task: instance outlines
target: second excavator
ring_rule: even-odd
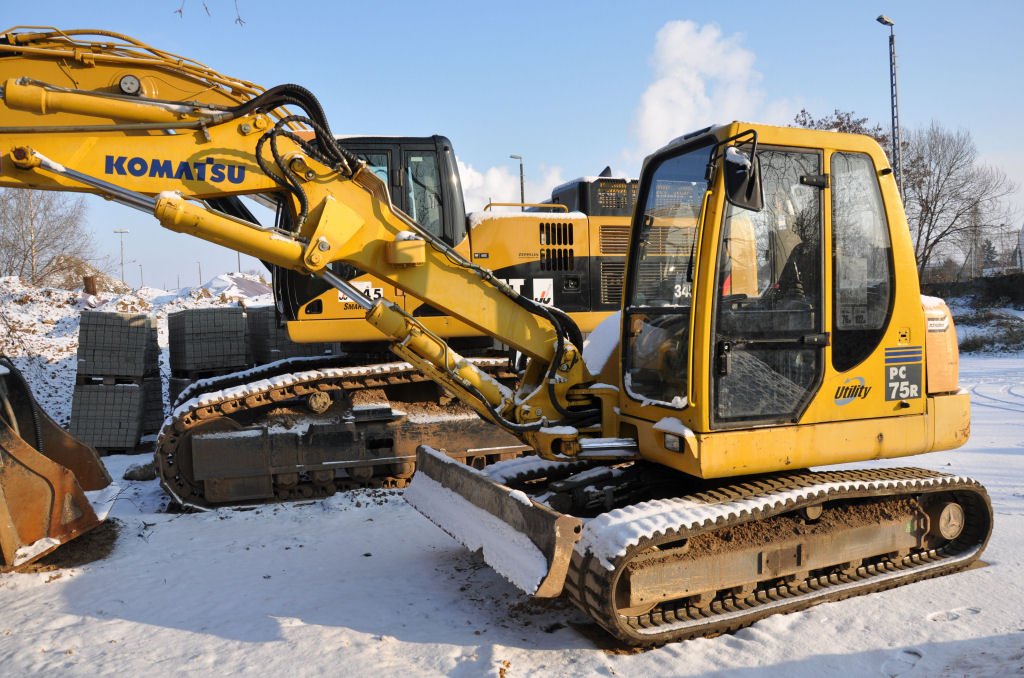
[[[909,231],[890,166],[877,143],[867,137],[737,122],[709,127],[674,140],[645,161],[631,225],[621,311],[594,330],[588,341],[564,312],[526,297],[392,207],[387,185],[335,142],[320,105],[308,90],[292,85],[245,92],[244,101],[213,101],[208,92],[243,90],[184,59],[154,58],[57,32],[8,32],[1,60],[0,185],[89,191],[151,213],[166,228],[203,238],[325,282],[357,304],[397,355],[537,453],[477,471],[423,447],[407,500],[523,589],[536,596],[566,596],[625,644],[649,645],[736,629],[766,616],[961,570],[977,560],[991,535],[992,511],[985,489],[968,478],[886,464],[812,471],[808,468],[897,458],[958,447],[970,436],[969,399],[959,387],[955,329],[942,301],[921,297]],[[331,267],[339,261],[373,276],[526,355],[526,368],[511,388],[457,353],[423,322],[392,301],[367,298]],[[251,193],[276,193],[290,212],[282,227],[269,229],[209,207],[210,198]],[[201,105],[195,85],[174,89],[184,72],[209,79]],[[245,434],[224,432],[241,448]]]

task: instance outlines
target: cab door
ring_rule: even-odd
[[[751,425],[797,422],[821,384],[824,367],[823,356],[828,337],[824,330],[823,287],[823,221],[821,155],[818,151],[760,148],[758,152],[763,184],[764,209],[757,213],[729,204],[725,212],[718,249],[711,368],[711,426],[717,429],[746,427]]]

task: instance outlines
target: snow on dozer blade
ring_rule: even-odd
[[[523,591],[538,597],[556,597],[561,594],[575,545],[581,534],[583,521],[572,516],[559,513],[530,499],[525,493],[501,485],[479,471],[456,461],[444,454],[426,446],[417,449],[417,472],[403,496],[413,507],[447,533],[472,551],[482,550],[485,562]]]
[[[0,571],[8,571],[32,562],[101,523],[109,506],[111,490],[115,488],[95,449],[82,443],[64,431],[39,407],[22,375],[8,359],[0,357]]]

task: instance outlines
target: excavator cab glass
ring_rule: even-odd
[[[818,387],[823,366],[822,352],[825,345],[822,280],[823,261],[821,189],[806,179],[820,175],[822,161],[820,151],[758,147],[755,162],[760,164],[765,199],[762,209],[755,211],[729,201],[721,231],[715,293],[712,418],[717,427],[745,426],[752,423],[796,421]]]
[[[708,184],[706,169],[714,148],[712,139],[708,138],[652,161],[645,174],[649,178],[642,187],[634,227],[632,258],[624,310],[625,318],[624,383],[627,393],[633,398],[680,408],[685,406],[688,390],[689,327],[693,293],[697,232]]]

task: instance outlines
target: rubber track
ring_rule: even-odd
[[[721,505],[723,518],[711,524],[645,534],[607,569],[593,553],[574,551],[565,590],[574,603],[620,640],[629,645],[646,646],[736,631],[772,614],[797,611],[821,603],[883,590],[964,569],[978,558],[988,541],[992,523],[991,506],[985,489],[975,481],[921,469],[900,468],[830,472],[804,472],[716,488],[713,492],[690,495],[687,499]],[[685,600],[664,602],[646,614],[627,618],[614,610],[614,588],[619,575],[631,559],[654,545],[793,511],[805,505],[849,499],[909,496],[932,492],[955,493],[966,513],[964,531],[956,540],[940,549],[920,552],[858,567],[852,572],[823,574],[788,583],[763,584],[748,594],[721,594],[708,606],[700,608]],[[828,490],[811,493],[794,503],[791,492],[823,483],[847,483],[858,487],[843,491]],[[761,500],[758,509],[743,508],[730,515],[730,504],[756,498]],[[779,493],[790,493],[782,500]]]
[[[197,388],[221,387],[211,391],[198,393],[180,403],[164,422],[156,442],[156,455],[162,485],[179,505],[205,509],[207,503],[188,482],[177,476],[175,459],[188,431],[209,421],[221,418],[234,418],[250,410],[264,408],[296,400],[317,392],[354,391],[429,381],[421,372],[406,362],[385,363],[369,366],[333,367],[315,363],[308,358],[282,361],[233,375],[197,382]],[[366,481],[343,479],[335,482],[339,490],[362,488],[402,488],[408,484],[408,479],[388,476],[376,476]],[[496,378],[514,378],[506,358],[466,358]],[[301,487],[295,499],[324,494],[321,490],[302,495]],[[303,371],[293,371],[295,367],[304,367]],[[194,393],[187,390],[182,395]]]

